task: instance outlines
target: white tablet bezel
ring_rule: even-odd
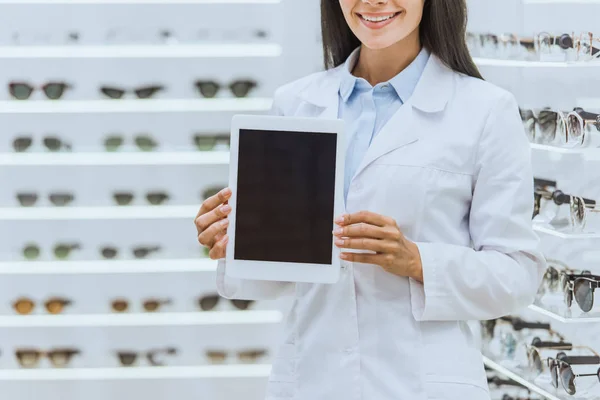
[[[226,274],[231,277],[244,279],[274,281],[325,283],[334,283],[339,279],[340,269],[340,250],[333,243],[334,238],[332,234],[332,264],[317,264],[263,261],[234,260],[237,190],[239,129],[269,130],[295,132],[311,132],[328,133],[337,135],[336,148],[335,192],[334,197],[334,217],[341,215],[343,211],[344,154],[345,149],[343,132],[344,124],[342,120],[330,119],[288,117],[251,115],[237,115],[232,118],[229,175],[229,186],[233,192],[229,202],[232,209],[228,217],[230,221],[228,228],[229,241],[227,245],[226,262]],[[331,228],[335,229],[333,218]]]

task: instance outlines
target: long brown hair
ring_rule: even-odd
[[[483,79],[469,52],[466,42],[467,10],[466,0],[425,0],[423,15],[419,29],[421,44],[435,55],[447,66],[457,72],[470,76]],[[321,0],[321,24],[324,59],[326,69],[334,68],[344,63],[354,49],[362,44],[347,25],[338,0]]]

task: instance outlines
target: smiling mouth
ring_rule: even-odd
[[[371,23],[381,23],[386,22],[394,18],[400,14],[401,14],[401,12],[397,12],[395,13],[391,13],[387,15],[375,16],[366,16],[362,14],[358,13],[357,14],[361,20]]]

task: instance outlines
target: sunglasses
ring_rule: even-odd
[[[559,260],[550,259],[546,259],[548,266],[545,273],[543,277],[542,284],[540,288],[539,294],[543,295],[547,292],[557,292],[563,289],[564,285],[562,281],[562,273],[572,274],[576,272],[567,265]]]
[[[209,361],[214,364],[220,364],[225,362],[231,357],[237,357],[238,361],[242,363],[256,363],[260,359],[267,355],[267,351],[264,349],[254,349],[250,350],[247,350],[235,352],[230,353],[224,350],[208,350],[205,354]]]
[[[145,197],[148,202],[152,205],[160,205],[165,203],[169,199],[169,195],[164,192],[148,192]],[[130,192],[118,192],[113,194],[113,197],[116,203],[120,206],[130,205],[134,198],[134,194]]]
[[[237,80],[230,83],[228,87],[233,95],[238,98],[243,98],[248,96],[249,92],[257,86],[257,82],[252,80]],[[194,82],[196,88],[203,97],[208,98],[214,98],[222,88],[221,84],[212,80],[198,80]]]
[[[10,94],[17,100],[27,100],[37,88],[25,82],[12,82],[8,85]],[[70,85],[64,82],[49,82],[40,87],[48,99],[55,100],[60,99],[63,95],[65,91],[71,87]]]
[[[165,348],[161,349],[152,350],[147,352],[125,351],[117,351],[117,356],[121,366],[129,367],[135,365],[139,357],[143,357],[145,356],[148,362],[152,366],[161,366],[166,364],[157,357],[163,355],[177,355],[177,349],[173,348]]]
[[[550,372],[552,384],[554,388],[559,388],[559,381],[565,391],[570,395],[574,395],[576,392],[575,379],[582,377],[595,377],[600,380],[600,368],[595,374],[575,374],[572,369],[571,365],[595,365],[600,364],[600,358],[598,355],[590,356],[567,356],[563,351],[557,354],[556,358],[548,358],[547,362]]]
[[[43,351],[36,349],[24,349],[16,349],[15,353],[17,360],[22,367],[29,368],[37,367],[42,356],[48,357],[48,358],[53,366],[59,368],[66,367],[74,356],[80,354],[80,350],[67,348],[63,349],[55,349],[48,351]]]
[[[172,299],[157,299],[153,298],[142,301],[142,305],[145,312],[156,312],[164,305],[168,305],[172,304]],[[112,311],[119,313],[126,312],[129,308],[130,304],[128,300],[123,298],[112,300],[111,305]]]
[[[600,114],[591,113],[586,111],[581,108],[575,108],[572,112],[554,111],[549,108],[545,108],[537,112],[529,109],[520,109],[521,118],[526,132],[531,142],[552,145],[560,145],[568,148],[585,147],[588,143],[588,133],[595,131],[600,131]],[[559,137],[560,141],[556,143]]]
[[[568,114],[566,118],[567,120],[567,125],[569,140],[567,140],[567,144],[572,147],[583,147],[586,143],[586,133],[593,132],[592,126],[596,132],[600,132],[600,114],[588,112],[578,107]]]
[[[53,253],[57,259],[64,259],[68,258],[72,251],[81,249],[81,246],[78,244],[59,244],[54,247]],[[28,260],[32,260],[36,259],[40,256],[41,252],[40,248],[36,244],[32,244],[24,247],[23,252],[23,256]]]
[[[573,298],[583,312],[588,312],[593,308],[594,302],[594,292],[600,285],[600,276],[592,275],[589,271],[585,271],[580,274],[570,274],[564,273],[562,276],[562,281],[564,293],[564,299],[567,306],[572,307]]]
[[[57,137],[51,136],[53,137],[44,137],[42,141],[46,149],[54,152],[62,150],[71,151],[71,145],[63,142]],[[30,148],[33,143],[33,139],[30,137],[16,137],[13,142],[13,148],[15,152],[25,152]]]
[[[140,150],[145,151],[153,151],[159,144],[151,137],[147,135],[139,135],[134,138],[134,143]],[[115,135],[105,138],[104,144],[106,151],[112,152],[117,150],[123,145],[124,141],[124,137]]]
[[[139,99],[148,99],[152,97],[160,91],[164,90],[164,87],[160,85],[154,85],[150,86],[146,86],[133,89],[129,90],[123,88],[108,86],[100,86],[100,92],[106,96],[112,99],[119,99],[123,98],[126,93],[130,91]]]
[[[51,204],[55,206],[66,206],[71,203],[74,199],[73,194],[63,193],[56,193],[52,194],[48,194],[48,198]],[[38,199],[38,193],[17,193],[16,197],[20,205],[24,207],[30,207],[35,205]]]
[[[546,341],[542,341],[539,337],[535,337],[532,341],[530,346],[526,346],[527,350],[528,366],[531,371],[538,374],[538,375],[542,373],[544,369],[544,364],[542,360],[540,352],[542,349],[563,350],[571,350],[575,347],[571,343],[563,342]]]
[[[209,311],[214,310],[222,298],[216,294],[214,295],[209,295],[198,298],[198,304],[201,310],[205,311]],[[235,308],[242,311],[247,310],[255,301],[249,300],[244,300],[230,299],[231,302]]]
[[[137,259],[141,259],[145,258],[151,254],[160,251],[162,248],[159,246],[150,247],[146,246],[139,246],[141,247],[136,247],[132,249],[133,256]],[[112,259],[116,258],[119,252],[118,248],[112,247],[103,247],[100,251],[103,258],[108,259]]]
[[[202,151],[225,150],[229,150],[230,144],[230,135],[216,135],[212,136],[200,135],[196,135],[192,138],[198,150]]]
[[[72,305],[73,302],[71,300],[64,298],[54,297],[49,299],[44,302],[44,306],[47,312],[54,315],[62,313],[65,307]],[[13,303],[13,307],[16,312],[21,315],[27,315],[32,313],[36,305],[35,301],[28,298],[23,297],[18,299]]]

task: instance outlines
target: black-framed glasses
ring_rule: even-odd
[[[219,135],[195,135],[193,138],[194,143],[198,150],[203,151],[224,150],[228,150],[230,146],[230,136],[227,134],[221,134]]]
[[[74,195],[70,193],[52,193],[47,196],[51,204],[58,207],[66,206],[73,202],[74,198]],[[34,206],[37,202],[39,197],[37,193],[31,192],[22,192],[16,194],[17,199],[21,207],[29,207]]]
[[[144,196],[149,204],[154,205],[161,205],[168,201],[170,197],[167,192],[160,192],[149,192]],[[117,205],[122,206],[130,205],[133,201],[135,197],[133,193],[129,192],[116,192],[113,194],[113,198],[117,204]]]
[[[139,246],[133,248],[132,251],[133,256],[137,259],[143,259],[154,253],[161,251],[163,249],[159,246]],[[118,256],[119,252],[118,248],[110,246],[100,248],[100,252],[103,258],[108,259],[114,259]]]
[[[21,100],[26,100],[30,98],[32,94],[38,87],[32,85],[26,82],[10,82],[8,86],[10,93],[14,99]],[[53,100],[57,100],[61,98],[67,89],[71,89],[71,86],[65,82],[49,82],[39,87],[48,99]]]
[[[43,138],[42,142],[45,148],[50,151],[55,152],[62,150],[71,151],[71,145],[62,141],[61,139],[55,136],[49,136]],[[29,136],[22,136],[14,139],[12,144],[15,152],[25,152],[32,146],[33,142],[33,138]]]
[[[594,275],[585,270],[582,274],[563,274],[563,286],[565,303],[568,307],[572,307],[573,298],[583,312],[588,312],[593,308],[594,302],[594,292],[600,285],[600,276]]]
[[[130,92],[134,94],[138,99],[147,99],[151,98],[156,94],[161,91],[165,89],[163,85],[150,85],[148,86],[144,86],[132,89],[128,89],[120,87],[112,86],[101,86],[99,90],[104,95],[111,99],[122,99],[126,93]]]
[[[121,366],[128,367],[134,366],[137,362],[139,357],[146,357],[148,363],[152,366],[161,366],[165,365],[165,361],[160,359],[159,357],[165,355],[173,356],[177,354],[177,349],[173,347],[168,347],[166,348],[150,350],[145,352],[141,351],[121,350],[116,352],[119,361]]]
[[[559,381],[565,391],[570,395],[574,395],[576,391],[575,379],[582,377],[595,377],[600,380],[600,368],[594,374],[575,374],[570,366],[575,365],[595,365],[600,364],[600,358],[597,354],[593,356],[569,356],[562,352],[554,358],[547,358],[547,364],[550,370],[552,384],[555,388],[559,388]]]
[[[217,294],[208,295],[202,296],[198,298],[198,305],[202,311],[210,311],[214,310],[222,298],[222,297]],[[243,311],[247,310],[255,301],[249,300],[244,300],[230,299],[232,305],[237,309]]]
[[[20,348],[15,351],[15,355],[21,367],[28,368],[34,368],[38,366],[42,357],[47,356],[53,367],[62,368],[68,366],[74,356],[81,354],[80,350],[72,348],[58,348],[46,351],[30,348]]]
[[[563,350],[571,350],[574,348],[572,344],[567,342],[562,341],[558,342],[554,341],[542,341],[539,337],[535,337],[532,341],[530,346],[526,346],[527,352],[528,366],[531,371],[538,374],[542,373],[544,369],[544,364],[540,353],[542,349]]]
[[[247,97],[251,90],[257,87],[257,82],[249,79],[242,79],[231,82],[228,86],[228,88],[235,97],[240,98]],[[219,92],[223,87],[222,83],[212,80],[196,80],[194,84],[196,88],[203,97],[208,98],[215,98]]]
[[[145,151],[153,151],[159,144],[150,136],[146,134],[141,134],[134,137],[134,142],[138,149]],[[104,146],[107,151],[111,152],[116,151],[120,149],[124,143],[124,137],[119,135],[112,135],[105,138],[104,142]]]
[[[58,259],[64,260],[68,258],[73,251],[82,249],[81,248],[80,244],[74,243],[69,244],[58,244],[54,246],[53,251],[54,256]],[[23,255],[25,259],[29,260],[33,260],[38,259],[41,253],[41,250],[39,246],[35,244],[27,244],[23,249]]]

